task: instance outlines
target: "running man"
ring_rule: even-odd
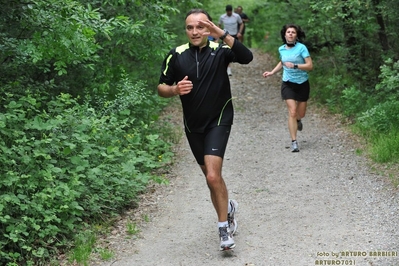
[[[237,62],[241,64],[249,64],[253,58],[252,52],[227,32],[218,27],[211,21],[208,13],[201,9],[192,9],[186,14],[185,25],[186,32],[189,42],[170,50],[163,62],[161,70],[162,70],[158,87],[158,92],[161,97],[171,97],[179,95],[182,104],[185,133],[192,152],[204,175],[210,192],[210,197],[217,214],[220,243],[220,250],[229,250],[235,247],[233,235],[237,228],[237,223],[234,216],[238,203],[234,200],[229,200],[227,187],[222,176],[222,169],[223,159],[233,122],[233,109],[231,89],[226,69],[230,62]],[[209,41],[208,36],[223,40],[224,44]]]

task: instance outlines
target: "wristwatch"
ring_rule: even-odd
[[[296,64],[294,64],[294,69],[297,69],[298,67],[298,65]]]
[[[224,30],[224,34],[220,37],[221,40],[225,40],[223,39],[230,33],[226,30]]]

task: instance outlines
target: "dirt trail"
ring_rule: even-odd
[[[329,119],[311,105],[303,122],[304,130],[298,134],[300,153],[291,153],[288,148],[290,140],[287,128],[287,112],[279,91],[280,75],[265,80],[261,75],[266,70],[271,70],[275,63],[268,55],[254,51],[254,61],[246,66],[233,64],[231,81],[236,112],[235,119],[225,158],[223,174],[229,190],[230,197],[238,200],[239,208],[237,215],[239,226],[235,239],[237,247],[233,252],[218,252],[219,241],[216,225],[216,215],[209,198],[209,193],[199,167],[197,166],[184,137],[177,149],[176,162],[170,173],[171,181],[170,186],[156,186],[152,193],[143,196],[143,201],[138,210],[134,210],[121,221],[111,236],[104,241],[116,254],[112,260],[105,262],[94,262],[90,265],[111,265],[115,266],[134,265],[257,265],[286,266],[335,265],[389,266],[399,264],[399,231],[398,192],[393,190],[384,177],[373,173],[367,160],[355,154],[355,143],[345,129],[333,119]],[[123,229],[130,220],[138,222],[140,233],[136,236],[128,236]],[[142,214],[149,218],[147,222],[142,219]],[[376,252],[390,252],[385,254]]]

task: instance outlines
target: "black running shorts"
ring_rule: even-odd
[[[305,81],[304,83],[300,84],[289,82],[290,81],[284,82],[283,80],[281,87],[281,95],[283,100],[292,99],[296,100],[297,101],[304,102],[308,101],[310,92],[310,88],[309,81]]]
[[[203,133],[190,133],[186,131],[186,135],[192,152],[196,160],[199,165],[204,165],[204,155],[214,155],[223,158],[226,148],[230,133],[231,126],[217,126],[212,128],[208,129]]]

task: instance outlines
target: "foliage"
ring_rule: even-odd
[[[376,133],[387,133],[390,131],[399,129],[397,122],[399,118],[399,101],[389,101],[377,104],[372,108],[364,112],[358,117],[358,122],[359,120],[358,126],[366,132],[371,133],[369,132]]]
[[[8,92],[9,103],[4,105],[6,110],[1,116],[0,132],[1,138],[1,161],[4,162],[1,171],[0,192],[0,219],[2,223],[0,243],[1,263],[29,258],[26,263],[35,261],[35,258],[46,258],[53,254],[64,244],[64,240],[70,237],[90,219],[102,219],[109,215],[120,212],[124,207],[129,206],[140,192],[144,190],[149,181],[154,179],[151,173],[153,169],[159,167],[169,160],[171,155],[168,151],[169,144],[161,140],[158,134],[151,133],[150,126],[145,120],[138,121],[131,118],[130,108],[134,109],[142,105],[137,102],[123,102],[125,109],[115,109],[111,105],[112,112],[98,112],[87,104],[79,105],[69,94],[63,94],[47,103],[47,110],[38,109],[44,97],[30,93],[23,97],[16,98]],[[139,88],[131,87],[132,92]],[[50,245],[54,249],[45,249]],[[135,106],[126,106],[131,103]]]
[[[168,16],[164,13],[179,12],[161,1],[135,1],[131,2],[123,1],[104,1],[49,0],[47,1],[30,1],[12,2],[2,5],[0,25],[2,37],[0,43],[0,62],[1,82],[5,84],[18,80],[20,86],[14,88],[22,92],[25,86],[32,81],[45,83],[52,82],[54,86],[50,92],[56,95],[61,92],[83,97],[88,95],[94,96],[100,94],[113,95],[115,82],[119,81],[121,72],[126,71],[134,81],[142,79],[154,87],[157,81],[159,67],[157,64],[171,42],[172,36],[165,30],[164,25],[168,23]],[[25,70],[22,75],[17,69]]]
[[[399,131],[390,131],[384,134],[378,134],[371,136],[371,140],[370,155],[372,159],[376,162],[381,163],[392,163],[397,165],[399,162]],[[391,179],[396,188],[398,185],[398,176],[396,175],[391,177]]]
[[[102,45],[101,56],[103,59],[100,66],[102,71],[95,74],[97,86],[99,91],[113,93],[114,84],[119,78],[119,74],[122,70],[129,74],[134,81],[143,80],[153,88],[157,85],[159,74],[159,62],[169,48],[175,35],[170,33],[165,26],[169,23],[170,18],[169,14],[175,14],[179,13],[178,8],[170,6],[174,1],[117,1],[86,1],[97,7],[99,11],[105,19],[115,21],[122,21],[124,23],[114,29],[112,38],[110,39],[105,36],[99,39]]]
[[[392,131],[384,134],[380,134],[373,136],[372,143],[373,144],[370,150],[373,160],[380,163],[399,163],[399,131]],[[396,177],[392,178],[392,182],[396,183],[396,187],[398,185],[397,174]]]
[[[51,1],[21,2],[12,2],[2,10],[4,19],[0,25],[4,36],[1,44],[3,48],[0,54],[1,61],[2,83],[6,83],[18,80],[22,85],[19,89],[23,91],[22,86],[32,81],[48,81],[53,80],[59,87],[62,80],[61,76],[68,74],[68,70],[76,67],[82,71],[89,71],[94,68],[93,64],[99,59],[97,53],[101,46],[93,40],[96,34],[109,34],[112,26],[108,21],[101,21],[101,15],[95,10],[85,8],[77,2],[70,0],[66,1],[50,0]],[[14,25],[12,33],[7,28],[10,24]],[[23,75],[15,69],[24,69]]]
[[[346,84],[341,75],[335,75],[330,72],[329,78],[325,78],[324,76],[312,75],[310,79],[312,80],[312,85],[311,95],[314,100],[321,104],[325,104],[331,112],[336,113],[341,111],[339,104],[341,97],[341,91],[345,89]],[[323,70],[315,70],[314,72],[320,73]],[[340,89],[337,89],[338,85]]]
[[[87,262],[92,252],[93,248],[95,244],[96,238],[95,234],[90,230],[87,230],[76,235],[75,242],[76,245],[71,254],[69,258],[69,262],[72,263],[76,261],[77,262],[81,265],[88,266]]]
[[[387,100],[391,101],[399,100],[399,61],[393,62],[393,59],[387,59],[384,65],[381,66],[380,81],[376,86],[376,91],[378,95],[378,100]]]
[[[365,93],[353,86],[346,88],[342,91],[341,102],[341,106],[343,114],[347,116],[356,116],[360,111],[364,110],[365,106],[365,104],[367,101],[367,94]]]
[[[390,132],[395,132],[399,131],[399,126],[397,122],[399,119],[399,95],[398,91],[399,69],[399,61],[393,64],[392,60],[387,60],[385,65],[381,66],[381,72],[380,76],[381,82],[376,85],[376,89],[373,98],[379,101],[377,103],[367,110],[359,115],[358,120],[358,127],[362,129],[362,131],[374,134],[382,133],[384,135]]]

